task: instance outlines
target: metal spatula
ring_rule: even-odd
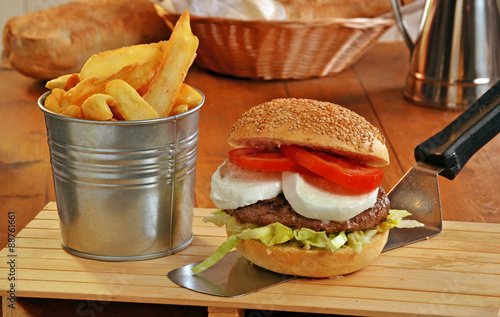
[[[440,132],[423,142],[415,148],[415,157],[417,162],[395,186],[388,194],[392,209],[403,209],[412,213],[411,218],[424,223],[424,227],[402,229],[398,228],[391,229],[388,241],[384,248],[384,251],[434,236],[440,233],[442,229],[442,217],[440,200],[438,174],[451,180],[455,178],[470,158],[483,146],[500,132],[500,80],[456,119]]]
[[[275,273],[264,269],[252,264],[237,251],[233,251],[228,253],[225,257],[208,269],[196,275],[190,270],[202,261],[194,263],[170,271],[167,276],[175,283],[186,288],[202,293],[225,297],[237,297],[263,289],[278,284],[296,279],[298,277]]]

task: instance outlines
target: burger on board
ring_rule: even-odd
[[[229,238],[208,258],[193,269],[193,273],[199,273],[217,262],[234,247],[253,264],[278,273],[310,277],[328,277],[347,274],[359,270],[373,261],[381,252],[387,240],[389,229],[399,225],[402,218],[410,214],[404,211],[390,210],[390,201],[381,185],[384,171],[381,167],[389,164],[389,156],[383,135],[365,119],[351,110],[332,103],[307,99],[285,98],[270,101],[252,108],[242,115],[230,130],[228,141],[234,148],[228,152],[228,158],[212,176],[211,199],[219,210],[203,220],[225,227]]]

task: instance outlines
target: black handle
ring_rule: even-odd
[[[482,147],[500,132],[500,81],[494,85],[457,118],[441,131],[419,145],[415,149],[415,157],[417,161],[425,162],[445,169],[440,174],[449,179],[454,179],[470,158]]]

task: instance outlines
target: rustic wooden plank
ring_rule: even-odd
[[[500,265],[496,263],[480,263],[472,264],[467,261],[460,261],[453,259],[440,259],[430,258],[408,257],[379,256],[372,266],[379,266],[412,269],[427,269],[436,271],[441,270],[459,272],[463,272],[491,274],[497,274],[500,270]]]
[[[409,249],[414,248],[439,249],[452,250],[473,251],[477,252],[494,253],[500,253],[500,244],[495,242],[486,242],[481,240],[477,241],[454,239],[447,239],[441,236],[437,236],[430,239],[405,246]],[[493,238],[487,237],[488,240],[493,240]],[[471,236],[473,235],[471,232]]]
[[[283,294],[278,290],[281,285],[275,286],[272,293],[262,292],[253,293],[240,298],[225,298],[197,293],[189,290],[180,288],[172,292],[172,288],[167,286],[147,287],[139,285],[127,284],[127,279],[123,281],[117,280],[116,284],[67,283],[54,281],[25,281],[22,291],[18,291],[19,296],[32,297],[38,294],[38,290],[43,287],[48,290],[45,295],[50,298],[79,299],[106,301],[123,300],[129,302],[149,302],[153,303],[204,306],[218,306],[253,309],[292,311],[315,313],[367,315],[372,316],[383,316],[389,314],[393,316],[405,316],[409,314],[413,316],[496,316],[497,310],[494,306],[499,302],[486,303],[487,306],[472,306],[462,303],[452,294],[434,297],[434,302],[426,305],[420,302],[401,301],[367,299],[355,297],[323,296],[310,296],[305,300],[304,295],[292,293]],[[76,289],[78,293],[63,293],[63,288]]]
[[[385,289],[396,289],[413,291],[434,292],[438,292],[443,291],[445,285],[439,282],[433,283],[432,278],[446,278],[451,275],[449,272],[431,273],[429,277],[424,278],[419,275],[421,272],[417,270],[399,270],[391,273],[392,269],[376,267],[376,272],[372,272],[367,269],[356,278],[349,276],[334,282],[323,280],[315,282],[312,287],[305,287],[307,280],[301,281],[304,287],[299,293],[306,292],[303,294],[310,296],[316,296],[315,287],[340,285],[358,287],[358,293],[367,293],[374,288]],[[166,273],[176,267],[172,265],[165,265],[158,269],[155,273],[149,274],[145,274],[141,271],[136,270],[118,269],[113,272],[99,272],[83,270],[76,271],[58,270],[56,274],[48,274],[47,268],[33,269],[27,269],[22,271],[22,281],[33,281],[37,280],[56,281],[72,283],[76,282],[83,283],[106,283],[117,275],[124,275],[129,281],[135,285],[152,286],[167,285],[174,286],[170,280],[166,280]],[[479,295],[497,295],[491,291],[485,290],[483,294],[476,293],[475,289],[471,289],[472,284],[464,281],[463,285],[458,283],[454,285],[456,292],[460,288],[468,288],[466,294]],[[484,287],[497,285],[494,280],[490,281],[485,280],[489,277],[479,274],[470,277],[476,278],[476,284],[484,283]],[[0,272],[4,274],[8,274],[9,268],[0,268]],[[386,283],[373,283],[383,279],[387,279]],[[360,281],[360,275],[367,280]],[[72,292],[77,290],[67,289],[65,291]],[[377,285],[368,288],[367,285]]]
[[[281,285],[259,292],[264,298],[255,301],[233,302],[239,308],[263,307],[269,297],[275,296],[290,297],[290,292],[295,296],[308,297],[307,303],[319,301],[324,305],[320,307],[280,305],[273,304],[273,309],[323,313],[346,313],[347,308],[337,304],[350,301],[366,302],[366,306],[355,305],[354,313],[374,315],[390,312],[394,314],[403,313],[402,307],[423,307],[421,302],[426,303],[426,314],[432,310],[443,311],[450,315],[465,315],[473,312],[493,316],[500,297],[497,293],[491,293],[500,282],[498,275],[492,277],[484,272],[477,271],[473,274],[463,269],[463,265],[454,266],[454,261],[448,261],[448,266],[439,260],[443,266],[442,271],[436,270],[434,266],[423,268],[419,266],[407,267],[405,263],[415,263],[413,258],[395,258],[401,261],[395,264],[390,262],[392,250],[380,256],[374,264],[358,272],[340,279],[326,279],[318,280],[304,279]],[[68,291],[68,285],[63,288],[58,282],[71,285],[78,294],[71,295],[81,299],[91,299],[99,289],[98,295],[102,295],[102,282],[121,275],[127,282],[127,289],[135,290],[136,301],[168,303],[163,297],[175,298],[177,304],[190,305],[200,305],[205,295],[192,293],[189,300],[177,298],[167,292],[166,286],[171,282],[164,276],[168,270],[176,267],[175,260],[182,256],[186,263],[191,263],[193,256],[177,255],[146,261],[120,263],[95,261],[74,257],[61,250],[48,250],[28,248],[18,248],[19,259],[32,260],[24,269],[23,290],[18,293],[33,296],[34,289],[43,281],[44,296],[56,298],[66,298],[64,294],[58,294],[61,290]],[[151,295],[138,299],[136,291],[144,287],[149,288],[162,289],[161,299]],[[116,298],[112,294],[106,295],[118,300],[135,301],[125,292],[121,291]],[[370,311],[368,303],[378,306],[390,298],[391,302],[385,303],[384,309],[377,308],[377,312]],[[179,290],[175,285],[170,284],[176,295]],[[2,266],[0,276],[4,275],[7,268]],[[190,247],[185,250],[193,249],[199,255],[197,247]],[[336,303],[333,308],[325,304],[331,302]],[[151,294],[151,290],[143,289],[144,294]],[[211,302],[203,305],[213,306],[218,303]],[[88,294],[82,294],[82,289],[88,289]],[[195,303],[191,301],[200,296],[200,300]],[[48,275],[51,269],[55,277]],[[461,270],[461,275],[457,275],[456,270]],[[387,258],[387,262],[378,262]],[[437,304],[435,298],[440,298]],[[461,277],[457,283],[457,276]]]
[[[104,265],[99,262],[81,258],[65,259],[46,259],[22,258],[22,270],[44,270],[45,273],[66,271],[73,272],[115,273],[125,274],[152,275],[165,277],[170,270],[192,263],[196,256],[177,256],[175,257],[166,257],[161,261],[148,260],[147,263],[142,263],[139,265],[135,262],[130,261],[124,262],[109,262]],[[6,263],[0,263],[0,268],[6,269],[10,266]],[[45,279],[49,279],[50,275],[46,275]]]
[[[489,292],[481,295],[471,288],[471,282],[449,281],[445,283],[429,283],[426,279],[412,283],[419,286],[418,290],[411,282],[412,277],[402,280],[398,278],[394,279],[399,286],[389,285],[378,283],[371,283],[372,280],[376,280],[367,269],[363,277],[368,280],[361,289],[357,283],[361,279],[349,277],[332,280],[310,280],[306,279],[296,282],[292,282],[273,289],[273,293],[292,294],[301,295],[307,298],[318,296],[350,298],[359,298],[377,300],[389,299],[394,301],[427,303],[432,301],[437,294],[446,293],[454,294],[462,305],[493,307],[499,303],[498,294]],[[31,269],[23,272],[23,283],[36,281],[57,282],[66,282],[68,285],[63,292],[76,293],[82,284],[102,284],[109,285],[119,284],[152,287],[171,287],[173,293],[178,289],[176,285],[167,278],[165,274],[150,274],[134,273],[124,269],[105,273],[86,271],[61,271],[48,278],[46,270]],[[493,287],[497,285],[492,281],[484,284],[484,288]],[[443,304],[454,304],[455,298],[451,302],[443,300]],[[1,268],[0,273],[5,274],[9,269]],[[480,278],[475,284],[481,284],[485,280]],[[377,268],[378,276],[381,270]],[[383,274],[383,278],[390,278]],[[423,284],[437,284],[432,286]],[[141,297],[150,295],[137,295]],[[366,285],[374,285],[367,288]]]
[[[219,307],[208,307],[208,316],[211,317],[243,317],[244,315],[244,310],[235,308]]]
[[[446,230],[432,239],[437,240],[452,240],[465,242],[470,241],[468,242],[485,243],[500,244],[500,233],[494,232],[483,231],[479,231],[449,230]],[[496,227],[499,227],[498,223]]]
[[[473,265],[479,265],[482,263],[500,263],[500,257],[498,253],[487,253],[466,251],[462,251],[439,249],[431,249],[409,248],[397,248],[383,254],[383,256],[414,258],[429,258],[448,261],[465,261]]]
[[[40,219],[34,218],[30,223],[25,226],[25,228],[47,229],[59,229],[59,221],[55,221],[52,219]]]
[[[450,283],[437,292],[429,290],[413,290],[405,288],[388,288],[383,285],[377,284],[361,289],[357,286],[348,284],[342,282],[349,277],[333,279],[333,281],[303,280],[296,282],[283,284],[276,288],[274,292],[278,291],[284,294],[292,294],[301,295],[306,297],[323,296],[346,298],[356,298],[378,300],[388,300],[396,302],[405,302],[420,303],[424,304],[432,302],[436,298],[437,294],[454,294],[454,298],[442,298],[441,303],[448,305],[453,305],[459,303],[465,306],[487,307],[494,308],[499,303],[499,299],[494,297],[457,293],[450,287]],[[401,285],[405,282],[401,280]]]
[[[197,229],[197,234],[201,235],[202,236],[207,236],[222,237],[226,236],[226,232],[225,228],[221,227],[218,227],[212,224],[211,226],[199,227]]]
[[[142,274],[135,274],[126,270],[117,270],[114,272],[105,273],[88,271],[57,271],[57,274],[52,274],[48,275],[46,269],[31,269],[22,271],[22,278],[19,283],[23,284],[29,281],[47,281],[66,282],[69,286],[62,291],[72,293],[78,292],[78,289],[81,284],[97,284],[110,285],[117,284],[156,287],[169,287],[174,289],[178,287],[165,275],[168,271],[161,274],[152,275]],[[0,273],[6,275],[10,271],[6,268],[0,268]],[[174,268],[166,267],[169,270]]]
[[[19,238],[17,239],[16,240],[16,249],[18,250],[22,248],[33,249],[53,249],[60,250],[61,248],[61,244],[59,239],[55,239],[33,238]]]
[[[499,223],[485,223],[471,222],[455,221],[449,222],[445,221],[443,224],[443,228],[448,231],[457,230],[470,231],[485,232],[496,233],[500,233],[500,228]]]
[[[48,209],[44,208],[34,219],[53,220],[59,221],[59,216],[58,218],[57,210]]]
[[[56,201],[49,201],[45,206],[45,207],[42,209],[47,210],[57,211],[57,205]]]
[[[31,238],[52,239],[59,239],[60,237],[60,230],[58,229],[45,229],[41,230],[40,228],[25,228],[21,230],[17,236],[19,238]]]
[[[491,280],[485,281],[484,286],[490,283],[498,283],[498,276],[493,275],[498,272],[498,265],[488,264],[480,264],[469,270],[470,263],[449,261],[445,262],[432,259],[392,259],[382,256],[372,265],[375,269],[376,276],[369,275],[365,278],[369,278],[379,279],[379,277],[392,279],[395,284],[398,288],[405,284],[398,280],[398,278],[405,281],[419,274],[429,276],[430,280],[424,280],[424,284],[431,283],[439,286],[439,282],[435,283],[433,279],[447,278],[451,274],[456,274],[459,278],[463,272],[470,275],[471,272],[483,274],[473,278],[477,281],[482,281],[484,275],[492,274]],[[143,270],[143,274],[155,274],[155,268],[163,274],[168,271],[179,266],[185,265],[201,259],[199,256],[186,257],[170,256],[157,261],[151,260],[149,264],[138,265],[133,262],[123,262],[121,263],[111,262],[103,264],[94,261],[82,259],[76,258],[63,258],[55,259],[51,257],[47,259],[27,258],[22,257],[23,268],[62,270],[68,270],[83,269],[87,267],[93,272],[101,272],[116,271],[135,272],[138,274]],[[368,274],[370,270],[366,269],[357,276]],[[398,274],[395,280],[393,278],[396,271]],[[5,263],[1,267],[8,267]],[[75,259],[79,262],[72,263]],[[446,271],[441,273],[437,271]]]
[[[202,218],[207,216],[216,209],[210,208],[195,208],[193,212],[193,215],[196,217],[202,217]]]
[[[453,293],[476,295],[500,297],[500,289],[496,286],[500,285],[500,275],[478,273],[437,270],[410,269],[390,267],[373,266],[369,266],[356,273],[356,278],[344,278],[337,282],[338,284],[362,287],[367,287],[370,285],[376,285],[380,288],[389,289],[401,289],[423,291],[440,292],[451,289]]]

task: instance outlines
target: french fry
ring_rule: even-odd
[[[47,96],[44,105],[45,108],[55,113],[61,114],[62,110],[62,104],[66,91],[60,88],[54,88],[51,92],[51,94]]]
[[[113,118],[113,114],[110,107],[116,106],[117,102],[113,97],[106,94],[98,93],[91,96],[84,101],[81,108],[83,115],[85,119],[106,121]],[[68,110],[71,106],[67,108]]]
[[[187,104],[189,110],[201,103],[203,99],[203,96],[196,90],[190,86],[186,84],[182,84],[180,88],[180,90],[177,96],[176,97],[173,109],[179,105]]]
[[[125,81],[135,89],[138,90],[143,87],[149,84],[154,76],[155,72],[159,65],[159,61],[155,60],[150,61],[145,63],[146,64],[142,64],[134,63],[135,67],[125,74],[121,74],[119,73],[115,76],[113,76],[113,79],[121,79]]]
[[[60,114],[61,112],[61,108],[59,102],[55,97],[53,94],[49,94],[45,100],[44,107],[52,112]]]
[[[72,104],[82,106],[83,102],[88,98],[94,94],[103,93],[106,87],[107,83],[115,79],[123,78],[128,76],[138,68],[140,68],[138,63],[134,63],[126,66],[121,69],[117,72],[106,78],[100,77],[92,77],[86,78],[80,81],[76,86],[71,89],[65,94],[64,99],[61,103],[62,109]]]
[[[62,101],[66,93],[67,92],[63,89],[59,88],[56,88],[52,90],[51,93],[57,100],[59,103],[60,105]]]
[[[185,112],[189,110],[189,106],[186,104],[180,104],[175,106],[170,110],[169,116],[177,115]]]
[[[76,74],[73,74],[68,78],[64,87],[64,90],[67,91],[76,86],[80,81],[80,79],[79,74],[75,73]]]
[[[108,79],[114,76],[124,68],[136,63],[139,67],[134,68],[133,71],[122,77],[114,77],[114,79],[123,79],[136,89],[144,85],[150,81],[154,75],[156,69],[162,61],[167,45],[168,41],[162,41],[157,43],[136,45],[121,48],[100,53],[92,56],[84,65],[80,73],[80,77],[82,80],[87,78],[94,77],[104,80]]]
[[[61,114],[67,116],[75,118],[79,118],[79,119],[83,118],[82,111],[83,110],[79,107],[75,105],[71,105],[67,107],[66,107],[64,111],[61,112]]]
[[[147,93],[147,92],[149,88],[149,84],[147,84],[140,87],[141,88],[136,89],[138,93],[142,96],[146,93]]]
[[[159,117],[157,112],[145,101],[135,89],[126,82],[120,79],[110,81],[107,85],[105,92],[116,99],[117,103],[113,108],[113,112],[118,113],[124,120],[139,120],[154,119]]]
[[[152,80],[148,92],[143,96],[147,103],[153,107],[160,116],[168,116],[174,104],[175,99],[186,76],[189,68],[193,62],[196,55],[196,51],[198,46],[198,38],[194,36],[191,30],[189,12],[186,10],[177,21],[167,45],[164,58]]]
[[[104,82],[98,78],[94,77],[90,77],[85,79],[81,81],[74,87],[68,91],[67,91],[61,104],[63,111],[68,105],[73,105],[82,106],[84,101],[91,96],[95,94],[104,92],[106,82]]]
[[[203,99],[203,97],[200,93],[190,86],[184,83],[183,83],[180,88],[179,92],[175,100],[174,105],[170,111],[169,116],[177,115],[187,111],[193,108],[201,103]]]
[[[68,80],[73,74],[66,74],[68,75],[63,75],[57,78],[51,80],[46,83],[45,87],[51,90],[55,89],[56,88],[64,89]]]

